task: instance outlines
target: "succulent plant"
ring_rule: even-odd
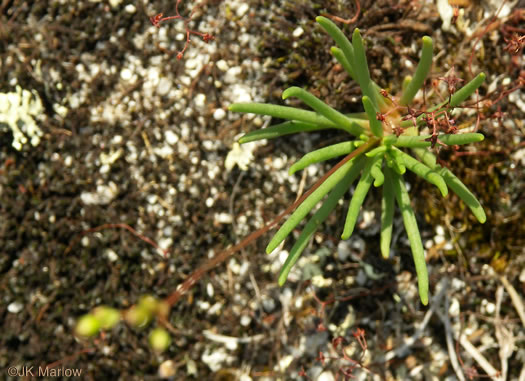
[[[353,182],[360,176],[349,205],[341,239],[347,239],[352,235],[363,201],[372,184],[376,187],[383,186],[382,201],[380,248],[383,257],[389,258],[395,201],[399,207],[410,243],[417,275],[420,299],[425,306],[428,302],[429,283],[424,251],[415,215],[403,177],[407,169],[436,186],[445,198],[449,188],[461,198],[480,222],[485,223],[486,215],[478,200],[458,178],[448,169],[439,165],[434,154],[428,149],[440,145],[459,145],[482,141],[484,136],[478,133],[458,133],[454,117],[459,105],[474,93],[484,81],[485,76],[482,72],[460,89],[455,88],[460,79],[452,76],[445,78],[449,91],[448,98],[431,107],[426,107],[422,110],[410,107],[418,91],[423,87],[432,65],[433,42],[429,36],[423,37],[421,57],[413,77],[404,80],[401,93],[397,96],[392,96],[378,86],[370,77],[363,41],[359,29],[354,30],[351,42],[331,20],[321,16],[316,19],[320,26],[336,41],[337,47],[331,47],[331,53],[361,89],[364,112],[344,114],[334,109],[309,92],[297,87],[287,88],[282,95],[283,99],[296,97],[310,107],[311,111],[286,106],[258,103],[236,103],[229,106],[230,111],[266,115],[288,121],[248,133],[240,139],[239,144],[264,139],[271,139],[295,133],[328,129],[340,129],[350,134],[353,139],[309,152],[290,168],[290,175],[310,165],[338,157],[345,156],[316,186],[279,229],[265,249],[269,254],[276,248],[324,197],[323,203],[310,218],[292,248],[279,276],[279,285],[284,284],[291,269],[315,232],[349,190]]]

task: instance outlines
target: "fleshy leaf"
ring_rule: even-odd
[[[271,253],[288,235],[303,219],[327,193],[337,185],[341,180],[350,170],[359,172],[361,170],[364,163],[364,158],[358,157],[344,164],[321,184],[312,194],[301,203],[288,219],[281,227],[271,240],[266,249],[266,253]]]
[[[394,194],[392,182],[389,171],[385,169],[384,176],[384,181],[382,193],[381,212],[381,225],[380,248],[383,258],[388,259],[390,254],[390,248],[393,226],[394,204]]]
[[[291,96],[299,98],[318,113],[323,116],[334,124],[342,127],[347,131],[356,136],[358,136],[363,133],[363,129],[343,114],[337,111],[316,97],[312,94],[301,88],[293,86],[287,89],[282,93],[282,98],[286,99]]]
[[[382,158],[380,155],[375,157],[366,159],[366,164],[361,177],[357,185],[350,203],[341,239],[348,239],[351,235],[354,229],[361,206],[374,179],[370,172],[374,163]]]
[[[246,134],[237,141],[242,144],[264,139],[272,139],[284,136],[301,132],[308,132],[321,130],[331,128],[331,127],[295,121],[288,121],[265,128],[252,131]]]
[[[474,215],[480,223],[484,223],[486,220],[486,215],[483,208],[477,199],[472,193],[451,171],[446,168],[442,168],[438,171],[444,179],[446,183],[465,203],[471,210]]]
[[[347,173],[340,182],[336,185],[322,205],[310,219],[304,228],[291,250],[280,272],[278,280],[279,285],[282,286],[285,282],[291,269],[297,261],[313,235],[321,223],[323,223],[336,206],[338,202],[348,190],[352,182],[356,179],[359,173],[356,169]]]
[[[404,90],[401,98],[399,104],[405,106],[411,103],[418,90],[422,87],[427,76],[430,71],[432,64],[433,46],[432,39],[426,35],[422,40],[423,44],[421,57],[414,76]]]
[[[427,181],[435,185],[440,191],[443,197],[446,197],[448,194],[448,189],[444,180],[441,175],[436,172],[429,167],[407,154],[399,150],[395,149],[402,157],[407,168],[413,172]]]
[[[404,224],[410,244],[418,280],[418,288],[421,301],[424,305],[428,305],[429,282],[424,250],[415,215],[410,203],[410,199],[402,177],[394,172],[389,170],[393,183],[393,188],[397,202],[402,214]]]
[[[298,171],[303,169],[312,164],[327,160],[347,154],[353,151],[356,147],[354,140],[348,142],[344,142],[332,145],[310,152],[306,154],[298,161],[291,166],[289,170],[290,175]]]

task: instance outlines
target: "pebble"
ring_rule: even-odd
[[[114,250],[110,249],[106,249],[105,254],[105,255],[108,259],[110,262],[114,262],[118,260],[119,256],[118,255]]]
[[[223,78],[223,81],[230,84],[236,83],[238,81],[238,77],[242,71],[242,68],[239,66],[236,66],[229,68],[226,72]]]
[[[122,80],[128,81],[132,78],[133,74],[131,70],[127,68],[125,68],[121,70],[120,76]]]
[[[215,222],[217,222],[223,224],[231,224],[233,220],[232,216],[230,214],[223,212],[221,213],[216,213],[214,217]]]
[[[338,244],[337,248],[337,252],[338,258],[340,261],[344,262],[347,260],[351,253],[351,248],[348,241],[341,240]]]
[[[124,9],[127,13],[132,14],[134,14],[136,11],[136,9],[135,5],[131,4],[127,4],[129,5],[126,5]]]
[[[460,303],[458,299],[454,297],[452,299],[451,297],[451,302],[449,308],[449,313],[450,317],[458,317],[460,313],[461,309]]]
[[[170,91],[172,87],[172,81],[167,79],[162,79],[164,80],[161,80],[157,88],[157,94],[161,96],[166,96]]]
[[[335,379],[333,373],[329,371],[324,371],[317,377],[317,381],[335,381]]]
[[[221,59],[216,64],[217,68],[222,71],[224,72],[228,70],[229,68],[229,67],[226,61]]]
[[[179,138],[173,131],[169,130],[167,130],[164,134],[165,139],[168,144],[172,145],[176,144],[179,140]]]
[[[160,378],[167,379],[174,377],[178,366],[171,360],[167,360],[160,364],[159,368],[158,369],[158,373]]]
[[[236,15],[239,17],[243,17],[248,11],[250,6],[246,3],[242,3],[237,9],[236,11]]]
[[[202,362],[208,366],[212,372],[216,372],[223,368],[224,368],[224,363],[231,363],[233,360],[233,356],[229,355],[224,348],[219,348],[212,350],[206,347],[206,349],[201,357]]]
[[[18,313],[22,310],[24,306],[22,303],[18,302],[11,302],[7,307],[8,312],[13,313]]]
[[[233,84],[235,85],[231,86],[231,91],[233,96],[231,98],[232,102],[240,103],[243,102],[252,102],[251,89],[251,88],[245,85],[239,84]]]
[[[296,28],[292,33],[293,37],[297,38],[299,37],[304,33],[304,29],[300,26]]]
[[[214,294],[214,288],[212,284],[210,283],[208,283],[206,287],[207,295],[211,298],[213,298]]]
[[[83,203],[87,205],[107,205],[116,197],[118,190],[115,184],[111,183],[114,186],[108,185],[101,185],[97,186],[96,192],[82,192],[80,196]]]
[[[219,108],[215,110],[213,114],[213,118],[218,121],[224,119],[225,115],[226,117],[226,111],[221,108]]]
[[[245,327],[249,325],[251,323],[252,319],[250,316],[246,315],[242,315],[240,319],[240,324]]]

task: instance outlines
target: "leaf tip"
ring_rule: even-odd
[[[265,250],[266,254],[271,254],[275,248],[275,246],[271,241],[266,248]]]
[[[477,213],[476,217],[481,224],[484,224],[486,222],[487,218],[485,213],[482,207],[479,213]]]
[[[432,38],[428,36],[423,36],[422,40],[423,44],[432,44],[433,42]]]
[[[350,232],[343,232],[341,236],[341,239],[344,240],[348,240],[350,237],[352,233]]]

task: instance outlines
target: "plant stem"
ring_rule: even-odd
[[[264,234],[279,223],[283,218],[297,207],[319,187],[329,177],[342,166],[350,160],[364,153],[378,143],[379,139],[372,138],[354,151],[349,154],[337,164],[319,180],[303,195],[273,220],[265,226],[250,234],[239,243],[219,253],[198,268],[187,277],[182,284],[165,299],[165,303],[170,306],[176,303],[195,283],[201,279],[203,275],[223,262],[235,253],[241,250]]]

